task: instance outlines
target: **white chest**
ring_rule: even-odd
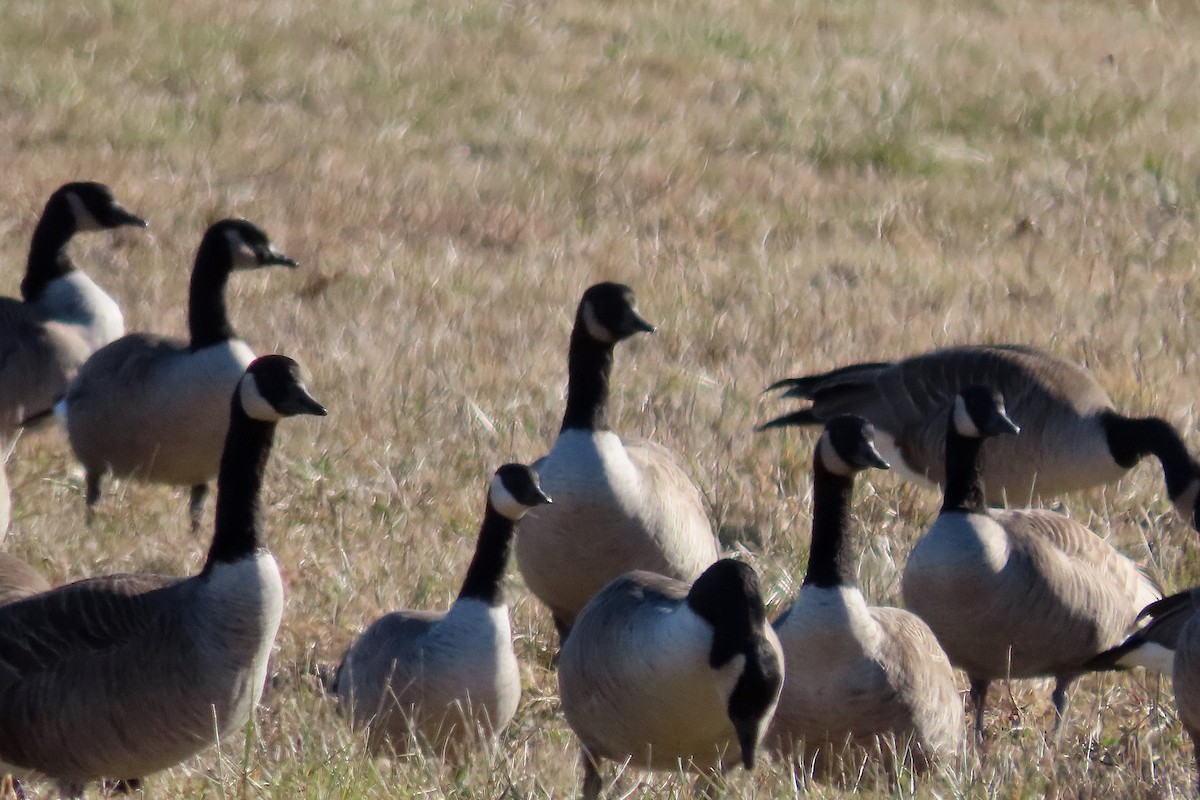
[[[283,585],[277,563],[269,552],[262,550],[255,554],[235,562],[217,564],[202,583],[192,606],[194,610],[190,621],[198,648],[213,669],[220,671],[248,670],[265,675],[267,658],[273,645],[283,611]],[[254,698],[261,692],[262,683],[259,679]]]
[[[538,467],[543,487],[556,501],[586,502],[590,499],[597,502],[614,501],[622,505],[635,503],[639,494],[639,474],[618,436],[610,431],[566,430],[559,435],[552,449]]]
[[[78,326],[85,340],[94,351],[125,334],[123,316],[117,303],[87,275],[79,271],[74,271],[51,282],[38,302],[39,311],[47,318],[67,324]]]
[[[916,544],[905,569],[905,580],[927,574],[934,575],[955,569],[961,576],[983,573],[994,575],[1003,569],[1009,558],[1009,538],[1001,525],[989,515],[963,512],[947,512],[941,514],[927,533]]]
[[[880,651],[882,633],[859,589],[845,586],[826,588],[805,585],[793,605],[775,627],[785,651],[785,659],[790,673],[793,663],[804,664],[815,670],[867,657],[873,657]]]

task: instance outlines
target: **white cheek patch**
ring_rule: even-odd
[[[615,341],[615,336],[597,319],[592,303],[586,302],[583,308],[583,317],[585,328],[590,336],[595,340],[604,343],[611,343]]]
[[[276,422],[282,419],[284,415],[274,408],[262,395],[252,375],[246,375],[239,384],[239,397],[243,410],[252,418],[269,422]]]
[[[845,477],[854,474],[855,470],[850,464],[843,459],[834,446],[829,435],[826,433],[821,436],[817,446],[818,456],[825,468],[835,475]]]
[[[737,654],[722,666],[716,669],[718,687],[723,704],[728,704],[729,699],[744,671],[747,657],[743,654]]]
[[[258,258],[253,248],[249,246],[236,230],[229,229],[225,232],[231,255],[231,262],[234,268],[249,268],[258,266]]]
[[[980,438],[981,434],[975,423],[971,417],[961,396],[957,396],[954,402],[954,413],[953,418],[955,429],[959,435],[970,438]]]
[[[491,503],[498,513],[510,520],[517,522],[530,508],[518,501],[507,488],[499,476],[494,476],[489,491]]]
[[[103,227],[90,212],[78,195],[74,192],[68,192],[66,196],[75,221],[76,231],[92,231],[99,230]]]

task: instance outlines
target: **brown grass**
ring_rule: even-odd
[[[283,351],[301,360],[332,416],[283,425],[268,488],[270,536],[290,593],[277,650],[279,677],[247,750],[238,740],[151,781],[156,797],[548,797],[574,790],[574,743],[556,707],[550,621],[513,578],[514,617],[527,694],[500,751],[456,772],[426,757],[374,764],[304,674],[312,661],[333,661],[362,626],[388,608],[446,605],[469,558],[487,476],[497,464],[544,453],[561,415],[567,330],[580,292],[601,278],[630,282],[659,331],[619,353],[614,418],[622,431],[650,435],[686,454],[728,547],[745,550],[782,608],[807,560],[809,436],[754,436],[750,426],[781,408],[759,390],[782,375],[969,341],[1027,341],[1091,365],[1123,409],[1163,414],[1194,436],[1199,295],[1193,290],[1200,162],[1196,93],[1200,12],[1177,0],[1003,0],[781,3],[768,0],[339,2],[49,3],[9,0],[0,29],[0,285],[15,293],[33,224],[47,195],[64,180],[99,179],[152,224],[151,231],[81,237],[76,259],[123,304],[130,329],[183,333],[187,271],[204,226],[229,213],[257,221],[302,270],[235,277],[230,298],[235,325],[258,352]],[[1044,682],[1019,682],[996,693],[989,754],[911,789],[862,786],[865,796],[1166,797],[1190,793],[1194,774],[1168,688],[1140,675],[1081,680],[1061,745],[1046,742],[1051,713]],[[60,432],[21,440],[11,462],[16,515],[7,546],[60,580],[120,570],[193,571],[205,547],[187,535],[183,493],[132,484],[114,489],[93,531],[83,529],[81,480]],[[1196,536],[1169,513],[1159,473],[1148,463],[1117,485],[1063,503],[1175,589],[1200,579]],[[898,602],[897,569],[936,511],[938,498],[883,475],[859,492],[863,586],[871,600]],[[753,776],[732,775],[734,791],[753,798],[795,795],[787,769],[769,763]],[[624,784],[636,795],[683,796],[686,780],[637,774]]]

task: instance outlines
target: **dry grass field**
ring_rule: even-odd
[[[373,763],[310,676],[313,663],[333,662],[364,625],[386,609],[446,606],[471,555],[487,479],[496,465],[545,453],[562,415],[568,330],[581,291],[599,279],[629,282],[658,332],[618,351],[613,416],[617,430],[654,437],[686,455],[725,545],[758,567],[775,611],[785,606],[801,579],[808,551],[810,434],[753,434],[752,425],[788,407],[760,390],[780,376],[964,342],[1030,342],[1091,366],[1123,410],[1167,416],[1198,450],[1200,294],[1195,288],[1200,200],[1200,8],[1183,0],[657,0],[329,0],[193,0],[182,2],[4,0],[0,37],[0,291],[15,295],[33,226],[48,194],[67,179],[103,180],[151,229],[79,237],[75,260],[122,303],[130,330],[185,333],[185,294],[194,251],[206,224],[230,214],[256,221],[302,268],[233,276],[229,301],[235,326],[259,353],[282,351],[300,360],[331,416],[283,423],[267,481],[268,537],[285,573],[288,595],[272,680],[254,731],[148,782],[154,798],[546,798],[577,792],[576,747],[556,705],[553,626],[514,574],[509,584],[525,697],[501,747],[453,770],[424,755]],[[920,784],[887,787],[868,769],[855,789],[862,797],[1184,797],[1195,791],[1191,750],[1175,717],[1169,684],[1137,674],[1080,680],[1061,742],[1052,741],[1048,682],[1016,682],[993,689],[988,751]],[[128,483],[114,484],[91,531],[83,527],[82,477],[59,430],[22,438],[10,459],[15,519],[5,546],[59,581],[116,571],[193,572],[208,545],[187,533],[185,492]],[[1200,538],[1170,513],[1158,468],[1150,461],[1107,490],[1063,498],[1060,508],[1093,526],[1174,590],[1200,581]],[[877,473],[855,495],[862,587],[872,601],[898,604],[898,570],[938,509],[938,496]],[[753,775],[731,774],[731,792],[741,797],[842,797],[845,790],[798,785],[786,766],[766,762]],[[681,776],[628,774],[619,785],[632,797],[686,797],[690,787]]]

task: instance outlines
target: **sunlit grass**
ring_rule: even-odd
[[[261,3],[8,0],[0,30],[0,118],[0,288],[15,293],[34,221],[49,192],[68,179],[101,179],[152,228],[79,238],[76,259],[122,302],[129,328],[184,335],[187,274],[204,227],[226,214],[249,217],[302,265],[295,273],[236,275],[229,286],[234,325],[259,352],[284,351],[304,363],[331,417],[284,423],[267,485],[270,541],[284,569],[289,598],[274,660],[278,677],[247,750],[241,737],[150,782],[156,797],[559,797],[576,789],[576,746],[557,708],[551,623],[514,577],[511,598],[526,695],[499,748],[456,771],[426,757],[374,762],[307,676],[312,663],[333,662],[367,622],[390,608],[446,606],[470,557],[487,479],[499,463],[542,455],[561,416],[567,332],[581,291],[602,278],[630,282],[658,332],[619,351],[613,417],[622,432],[652,436],[680,451],[702,487],[725,548],[742,552],[761,571],[774,610],[793,597],[808,553],[810,435],[754,435],[750,428],[782,407],[760,389],[782,375],[971,341],[1027,341],[1090,365],[1123,409],[1163,415],[1180,425],[1195,449],[1197,306],[1195,284],[1200,125],[1195,92],[1200,14],[1188,4],[1093,0],[929,2],[493,2],[486,0]],[[859,785],[865,797],[1185,796],[1195,781],[1168,684],[1138,675],[1080,680],[1062,742],[1047,741],[1051,713],[1046,682],[1020,682],[996,690],[988,752],[913,786]],[[5,545],[60,581],[113,571],[194,571],[207,545],[188,536],[181,491],[116,484],[91,531],[83,529],[81,480],[59,431],[21,440],[11,460],[15,524]],[[1118,485],[1062,502],[1174,590],[1200,581],[1196,535],[1169,513],[1157,467],[1146,463]],[[862,586],[873,602],[898,603],[898,570],[937,510],[937,497],[882,474],[857,491]],[[766,763],[754,776],[732,775],[733,792],[747,797],[842,796],[836,787],[797,788],[785,765]],[[620,785],[637,795],[684,797],[686,779],[627,774]]]

